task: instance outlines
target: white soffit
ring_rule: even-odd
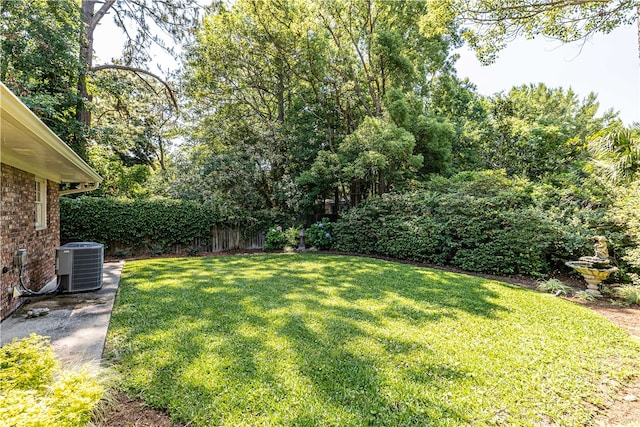
[[[103,179],[56,135],[0,81],[0,139],[1,143],[0,162],[58,183],[83,183],[95,188]]]

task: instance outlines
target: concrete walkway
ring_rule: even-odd
[[[77,365],[86,363],[99,364],[102,358],[107,331],[123,265],[123,262],[105,263],[103,269],[103,287],[98,291],[42,297],[29,297],[27,303],[0,324],[0,346],[10,342],[15,338],[23,338],[33,333],[43,336],[49,337],[55,351],[63,364]],[[41,317],[27,318],[28,310],[48,308],[50,313]]]

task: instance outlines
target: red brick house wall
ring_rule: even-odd
[[[10,270],[1,274],[0,299],[0,319],[4,319],[20,306],[22,298],[13,298],[7,290],[19,283],[19,269],[13,266],[13,257],[18,249],[27,249],[27,263],[24,269],[23,282],[29,289],[36,291],[42,288],[46,283],[55,278],[55,248],[59,246],[60,227],[58,183],[47,181],[47,200],[46,207],[47,227],[36,231],[35,204],[36,193],[35,184],[36,176],[5,164],[0,164],[0,268]]]

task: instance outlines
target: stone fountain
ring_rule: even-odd
[[[593,238],[596,242],[594,246],[595,252],[595,256],[589,256],[581,257],[576,261],[569,261],[564,264],[579,272],[584,278],[587,283],[587,288],[586,292],[591,295],[597,297],[602,297],[600,290],[600,284],[611,274],[617,271],[618,268],[610,265],[610,258],[608,252],[607,242],[605,236],[596,236]]]

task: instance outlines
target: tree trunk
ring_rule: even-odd
[[[87,105],[92,101],[92,97],[87,88],[87,74],[91,70],[93,62],[93,49],[94,31],[98,23],[114,4],[116,0],[108,0],[104,1],[92,0],[82,0],[81,9],[82,27],[79,36],[79,57],[81,65],[78,78],[77,89],[80,96],[76,109],[76,118],[83,126],[85,130],[89,128],[91,124],[91,113]],[[76,150],[81,157],[86,158],[86,140],[84,130],[76,134],[73,139],[76,146]],[[96,14],[95,10],[95,6],[98,2],[102,5]]]
[[[640,2],[638,2],[637,5],[637,23],[636,21],[637,27],[638,47],[638,55],[640,60]]]
[[[87,85],[87,72],[91,69],[93,61],[93,34],[94,24],[93,24],[95,0],[82,0],[82,30],[80,36],[80,48],[79,55],[82,66],[78,81],[78,91],[82,99],[77,112],[77,119],[88,127],[91,123],[91,114],[87,107],[86,103],[91,101],[91,96],[88,92]]]
[[[82,158],[86,159],[86,147],[87,143],[85,135],[85,131],[91,126],[91,113],[87,106],[92,100],[87,88],[87,75],[88,71],[92,65],[93,43],[93,36],[92,23],[95,0],[82,0],[82,24],[79,36],[79,53],[80,67],[77,84],[78,93],[80,97],[76,107],[76,120],[82,124],[83,129],[78,132],[74,135],[73,140],[75,150]]]

